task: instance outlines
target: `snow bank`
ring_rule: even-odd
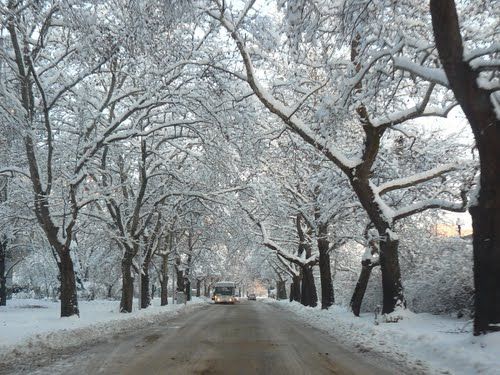
[[[376,352],[399,362],[406,362],[408,367],[418,369],[424,368],[426,373],[435,374],[500,374],[500,332],[478,337],[473,337],[471,322],[454,318],[434,315],[423,313],[415,314],[407,310],[397,313],[402,319],[397,323],[381,323],[376,326],[374,314],[363,314],[358,318],[354,317],[347,307],[334,306],[327,310],[307,307],[295,302],[267,300],[269,302],[294,313],[302,320],[317,328],[326,331],[342,344],[356,349],[361,352]]]
[[[136,310],[129,314],[119,314],[119,301],[80,301],[79,305],[81,318],[76,317],[64,318],[59,317],[60,306],[58,302],[30,299],[10,300],[7,307],[0,307],[0,362],[7,362],[8,358],[39,354],[45,351],[76,347],[93,343],[112,335],[140,328],[169,319],[183,312],[191,311],[204,305],[207,300],[200,298],[195,298],[186,305],[175,305],[159,306],[159,300],[154,300],[153,305],[146,309]]]

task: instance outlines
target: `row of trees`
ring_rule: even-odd
[[[143,307],[148,306],[149,269],[160,268],[160,285],[166,286],[168,265],[176,268],[179,289],[191,289],[182,280],[195,280],[194,269],[205,275],[222,274],[241,279],[248,269],[238,264],[265,259],[268,268],[292,281],[291,298],[313,307],[319,301],[314,284],[315,266],[319,269],[322,309],[335,303],[333,280],[339,260],[350,243],[362,243],[366,249],[350,304],[357,315],[373,268],[380,266],[383,296],[382,311],[385,315],[406,304],[402,278],[399,228],[433,210],[463,212],[470,206],[475,230],[476,334],[492,330],[500,323],[498,264],[498,170],[498,115],[498,49],[494,7],[489,1],[461,5],[470,17],[459,27],[454,1],[423,4],[415,1],[351,0],[340,3],[318,0],[280,0],[277,7],[257,2],[229,4],[224,1],[131,3],[118,0],[75,3],[67,1],[18,2],[2,1],[1,97],[0,120],[6,135],[1,171],[8,184],[2,226],[5,236],[13,240],[26,232],[20,229],[37,222],[56,261],[61,284],[61,316],[78,314],[75,260],[94,247],[101,257],[95,268],[109,269],[121,283],[121,311],[131,312],[135,273],[141,275]],[[437,134],[427,128],[444,123],[457,106],[461,106],[473,129],[481,164],[480,184],[475,181],[478,166],[466,137]],[[252,255],[260,242],[273,256]],[[460,33],[465,33],[467,46],[462,46]]]
[[[286,126],[323,154],[347,179],[378,235],[378,262],[381,267],[383,290],[383,313],[390,313],[398,306],[405,306],[400,273],[398,249],[399,242],[394,230],[397,221],[431,208],[461,211],[467,206],[466,195],[472,184],[471,174],[461,172],[460,195],[463,203],[447,202],[436,194],[431,198],[404,205],[402,199],[393,207],[382,195],[418,186],[457,169],[457,165],[443,165],[409,175],[406,167],[404,177],[397,174],[389,177],[377,168],[384,136],[392,131],[405,132],[406,125],[422,117],[446,116],[457,103],[447,90],[450,86],[471,123],[481,159],[481,182],[477,202],[473,202],[472,214],[476,233],[475,240],[476,334],[495,329],[500,317],[497,306],[498,274],[494,268],[498,263],[498,246],[494,239],[498,230],[498,218],[489,209],[497,210],[497,134],[485,135],[485,129],[495,132],[499,121],[494,109],[498,104],[498,65],[494,59],[499,47],[493,43],[499,32],[494,27],[483,27],[475,18],[469,25],[469,50],[464,54],[454,1],[431,2],[431,13],[425,4],[363,1],[348,1],[340,5],[317,1],[289,1],[283,3],[288,42],[288,53],[278,54],[269,49],[270,42],[280,29],[266,33],[254,19],[253,0],[238,12],[228,8],[224,2],[218,2],[209,14],[225,28],[240,55],[245,70],[240,75],[267,109],[281,119]],[[463,10],[495,20],[494,6],[486,2]],[[276,70],[272,77],[281,77],[278,82],[260,77],[259,70]],[[355,135],[358,141],[338,134],[340,125]],[[436,36],[439,58],[434,48],[432,37]],[[445,69],[446,76],[438,63],[440,58]],[[414,25],[415,15],[422,23]],[[480,137],[488,138],[482,147]],[[433,31],[429,26],[432,12]],[[357,121],[362,130],[353,128]],[[363,143],[355,148],[360,139]]]

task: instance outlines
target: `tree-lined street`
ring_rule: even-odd
[[[209,305],[190,314],[176,318],[162,325],[154,325],[143,330],[108,338],[79,352],[66,354],[61,358],[53,357],[53,362],[44,368],[18,368],[12,373],[49,374],[140,374],[307,374],[348,374],[371,375],[415,373],[403,368],[375,355],[361,355],[341,346],[325,334],[302,323],[273,306],[257,301],[244,301],[234,305]]]
[[[93,313],[109,303],[116,320],[145,319],[153,308],[172,313],[201,300],[232,301],[237,296],[256,296],[291,302],[281,308],[318,313],[328,331],[347,310],[355,335],[377,336],[380,331],[403,338],[394,342],[394,351],[404,350],[408,332],[426,331],[412,338],[423,343],[431,335],[443,339],[444,369],[455,368],[456,359],[484,362],[486,373],[492,366],[488,352],[474,351],[475,345],[495,348],[500,334],[499,159],[500,141],[500,0],[401,0],[149,0],[0,0],[0,315],[14,345],[0,343],[0,355],[27,352],[40,332],[50,338],[52,330],[74,328],[69,320],[51,321],[61,316],[92,327]],[[255,371],[275,371],[275,360],[287,369],[328,368],[331,364],[325,355],[306,356],[307,349],[323,339],[312,333],[290,332],[267,306],[242,304],[230,309],[206,308],[207,316],[169,336],[150,333],[151,350],[173,354],[167,368],[189,371],[219,371],[243,359],[240,346],[248,345],[248,362]],[[226,319],[241,328],[199,343],[200,354],[181,348],[176,355],[172,341],[188,346],[189,337],[219,334]],[[475,355],[458,355],[441,333],[469,334],[461,346]],[[160,360],[143,353],[130,366],[158,368]],[[127,340],[113,342],[129,354],[128,345],[146,335],[131,331]],[[13,312],[19,307],[30,324],[23,328]],[[200,357],[197,363],[177,361],[189,354]],[[31,324],[43,316],[50,330]],[[252,344],[242,341],[245,330],[254,333]],[[435,362],[435,349],[429,357],[422,348],[423,361]],[[109,371],[126,371],[114,359]],[[232,352],[230,363],[225,363],[220,352]],[[333,367],[351,366],[334,360]],[[441,331],[439,321],[452,329]]]

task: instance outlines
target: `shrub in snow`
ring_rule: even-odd
[[[456,237],[439,237],[414,225],[405,227],[400,233],[401,240],[400,257],[401,268],[407,306],[412,312],[426,312],[436,314],[451,314],[459,316],[471,316],[473,304],[472,245],[470,240]],[[339,258],[334,282],[336,302],[344,306],[348,306],[359,275],[361,258],[364,249],[349,244],[349,249],[343,247],[342,251],[348,256]],[[375,267],[372,272],[362,305],[362,313],[374,312],[382,300],[381,280],[380,267]],[[387,316],[386,320],[394,320],[395,318]]]
[[[473,309],[473,299],[474,295],[472,265],[472,245],[470,241],[457,238],[436,240],[436,246],[428,250],[428,256],[423,256],[417,266],[409,271],[405,280],[405,287],[408,307],[415,312],[428,312],[438,314],[453,314],[470,316]]]

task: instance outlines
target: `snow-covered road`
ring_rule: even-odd
[[[235,305],[217,305],[209,304],[171,319],[126,332],[108,336],[103,340],[81,348],[74,348],[60,356],[53,352],[41,362],[11,369],[13,373],[50,374],[205,374],[211,373],[222,374],[372,374],[417,373],[414,369],[410,371],[393,363],[386,362],[368,353],[352,352],[336,343],[330,336],[306,325],[291,314],[278,307],[258,301],[244,301]]]

